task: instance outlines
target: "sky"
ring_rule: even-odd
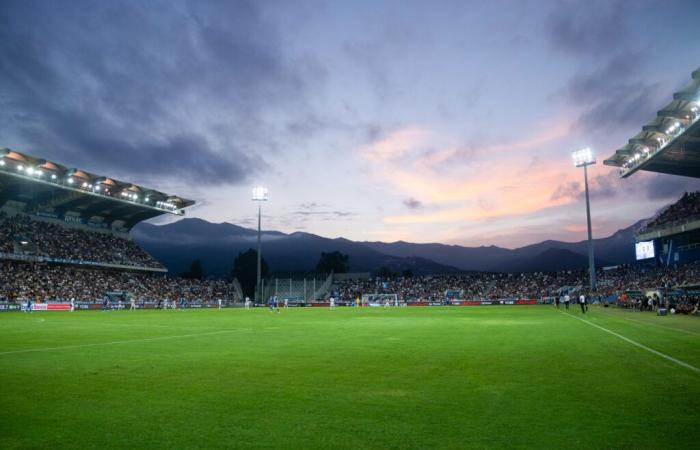
[[[651,215],[688,190],[700,190],[699,180],[641,172],[621,181],[615,169],[601,164],[662,109],[700,66],[700,1],[599,1],[495,0],[487,2],[455,1],[80,1],[0,1],[0,146],[197,200],[186,216],[255,228],[257,205],[251,201],[251,187],[261,184],[269,188],[270,200],[263,205],[263,228],[367,241],[437,242],[472,246],[497,245],[512,248],[547,239],[574,241],[586,239],[583,173],[571,163],[571,151],[592,146],[599,162],[589,170],[594,237],[603,237]]]

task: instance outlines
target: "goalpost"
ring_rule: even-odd
[[[379,307],[392,306],[390,307],[398,306],[398,298],[397,294],[362,294],[362,305],[365,306],[375,307]]]

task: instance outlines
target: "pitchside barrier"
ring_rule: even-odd
[[[480,300],[452,300],[448,302],[430,302],[426,301],[406,302],[398,301],[397,296],[393,294],[382,294],[380,295],[370,295],[363,299],[362,306],[369,307],[397,307],[454,306],[516,305],[533,305],[538,304],[538,300],[530,299]],[[103,302],[75,302],[74,310],[130,310],[131,304],[124,302],[120,305],[116,303],[109,303],[105,306]],[[46,303],[32,303],[32,311],[70,311],[70,303],[60,302],[50,302]],[[195,303],[177,304],[177,309],[196,309],[219,308],[218,303]],[[26,303],[0,302],[0,312],[9,311],[18,311],[26,309]],[[289,307],[330,307],[330,302],[321,302],[299,303],[289,303]],[[155,302],[136,302],[135,309],[157,309],[159,304]],[[341,307],[356,306],[354,301],[336,300],[335,305]],[[242,308],[245,304],[239,303],[224,303],[221,308]],[[160,309],[170,309],[172,308],[161,305]],[[254,305],[258,307],[267,307],[267,305]]]
[[[412,307],[425,306],[475,306],[498,305],[534,305],[538,304],[538,301],[534,299],[507,299],[503,300],[451,300],[446,304],[438,302],[408,302],[407,305]]]

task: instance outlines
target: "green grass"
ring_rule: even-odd
[[[0,313],[0,448],[348,448],[630,448],[698,448],[700,437],[700,374],[546,306],[373,309],[290,309],[277,314],[263,310],[224,310],[9,313]],[[696,367],[700,367],[700,317],[657,317],[652,314],[592,308],[585,319]]]

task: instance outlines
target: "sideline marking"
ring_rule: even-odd
[[[113,345],[135,343],[164,340],[203,336],[221,334],[243,331],[251,331],[251,328],[241,328],[237,329],[223,330],[210,332],[189,334],[164,336],[149,338],[125,340],[97,343],[80,344],[55,347],[49,347],[17,350],[0,352],[0,356],[4,355],[25,353],[38,352],[82,348]]]
[[[622,335],[586,320],[565,312],[559,311],[563,314],[606,332],[615,336],[629,343],[654,354],[668,360],[697,373],[700,373],[700,369],[696,367],[677,359],[658,351],[644,345]]]
[[[688,334],[696,336],[700,336],[700,333],[688,330],[677,328],[675,328],[663,325],[648,321],[635,319],[628,317],[624,317],[611,312],[603,311],[604,313],[610,317],[622,319],[642,324],[655,326],[661,328]]]

